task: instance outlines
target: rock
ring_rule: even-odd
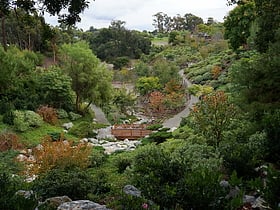
[[[115,152],[115,149],[110,147],[111,148],[106,147],[108,148],[103,148],[105,149],[104,153],[108,155],[109,155]]]
[[[24,180],[28,183],[33,182],[38,176],[37,175],[33,175],[28,177]]]
[[[68,130],[73,127],[73,123],[71,122],[67,123],[65,123],[61,126],[64,128],[67,130]]]
[[[254,196],[246,195],[243,197],[243,203],[249,203],[253,204],[255,202],[256,198]]]
[[[130,141],[126,138],[125,140],[124,138],[124,143],[129,143]]]
[[[126,185],[126,187],[125,185],[123,189],[124,193],[125,193],[129,195],[131,195],[137,197],[141,197],[141,191],[137,189],[137,188],[132,185]]]
[[[99,144],[99,141],[97,139],[93,138],[88,138],[88,141],[94,144]]]
[[[60,205],[57,209],[58,210],[111,210],[107,208],[106,207],[105,205],[101,205],[88,200],[79,200],[77,201],[73,201],[64,203]]]
[[[28,191],[23,190],[19,190],[14,194],[19,195],[25,198],[25,199],[29,199],[33,196],[35,196],[33,191],[32,190]]]
[[[32,155],[30,155],[27,160],[27,161],[32,163],[36,162],[36,160],[34,156]]]
[[[237,197],[240,192],[240,190],[236,185],[235,187],[230,189],[230,191],[226,197],[226,199],[234,198]]]
[[[224,180],[222,180],[221,182],[220,180],[220,185],[221,187],[226,188],[230,187],[230,185],[228,181]]]
[[[26,155],[20,154],[15,158],[20,162],[23,162],[28,160],[28,157]]]
[[[86,138],[81,139],[79,140],[81,144],[82,143],[88,143],[88,139]]]
[[[27,154],[27,150],[20,150],[19,153],[25,155]]]
[[[259,196],[260,197],[257,197],[249,195],[245,195],[243,198],[243,203],[245,204],[249,204],[251,205],[253,209],[260,209],[262,210],[267,209],[271,209],[266,203],[266,201]]]
[[[87,144],[88,147],[92,147],[96,146],[96,145],[90,142],[88,143]]]
[[[177,128],[178,127],[173,127],[171,128],[170,128],[169,132],[172,132],[176,130]]]
[[[39,144],[35,147],[36,149],[37,150],[43,150],[43,145]]]
[[[46,200],[37,207],[37,209],[56,209],[61,205],[64,203],[73,201],[67,196],[57,196],[59,197],[54,197],[46,199]]]
[[[107,126],[109,127],[99,129],[98,132],[97,136],[95,137],[98,139],[109,139],[113,140],[117,139],[111,134],[111,126]]]

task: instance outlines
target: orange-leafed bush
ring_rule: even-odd
[[[218,79],[218,78],[220,75],[222,71],[221,67],[218,66],[214,66],[211,71],[213,78],[214,79]]]
[[[81,168],[85,168],[89,166],[90,162],[89,157],[91,153],[91,147],[85,144],[79,144],[74,146],[73,143],[66,141],[54,141],[56,142],[48,141],[44,141],[41,147],[35,148],[33,152],[34,158],[34,162],[31,167],[30,174],[40,174],[48,171],[55,168],[60,169],[74,168],[76,167]]]
[[[19,142],[19,138],[16,134],[9,132],[4,132],[0,134],[0,152],[6,151],[12,149],[16,150],[17,149],[22,149],[23,147],[23,145]]]
[[[155,91],[151,93],[149,97],[149,106],[152,110],[153,112],[158,113],[162,113],[164,110],[164,96],[165,98],[164,94],[158,91]]]
[[[56,123],[58,119],[56,110],[52,107],[46,106],[40,106],[36,111],[43,119],[46,122],[51,124],[55,124]]]

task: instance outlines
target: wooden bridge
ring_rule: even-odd
[[[112,125],[111,131],[112,135],[113,135],[118,139],[128,139],[133,140],[137,139],[142,138],[150,134],[152,131],[146,129],[147,125],[145,124],[118,124],[113,126]]]

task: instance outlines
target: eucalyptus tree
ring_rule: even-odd
[[[203,19],[200,17],[194,15],[190,13],[188,13],[184,15],[185,19],[185,29],[190,31],[194,31],[199,24],[203,24]]]

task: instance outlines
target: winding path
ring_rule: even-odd
[[[178,128],[183,117],[187,117],[189,115],[190,111],[190,110],[194,104],[198,102],[198,97],[191,95],[190,99],[188,101],[185,109],[179,113],[175,115],[171,118],[168,119],[163,122],[163,127],[168,128],[174,128],[174,127]],[[185,77],[183,69],[182,71],[181,69],[179,73],[183,80],[183,84],[187,85],[186,86],[186,87],[190,87],[192,85],[190,81]]]
[[[100,123],[110,125],[110,123],[107,119],[104,113],[101,109],[102,108],[100,108],[95,105],[91,104],[90,106],[92,110],[93,110],[95,114],[95,118],[98,123]]]
[[[179,113],[168,119],[163,122],[163,127],[168,128],[174,128],[174,127],[178,128],[183,117],[187,117],[188,116],[193,105],[198,102],[198,98],[192,95],[191,96],[190,98],[187,102],[185,109]],[[94,105],[91,105],[91,109],[95,112],[95,117],[97,121],[97,122],[110,125],[109,121],[107,120],[105,115],[102,110],[98,107]],[[183,84],[187,87],[189,87],[192,85],[190,81],[185,77],[184,72],[183,70],[180,70],[179,73],[182,78],[182,80]]]

